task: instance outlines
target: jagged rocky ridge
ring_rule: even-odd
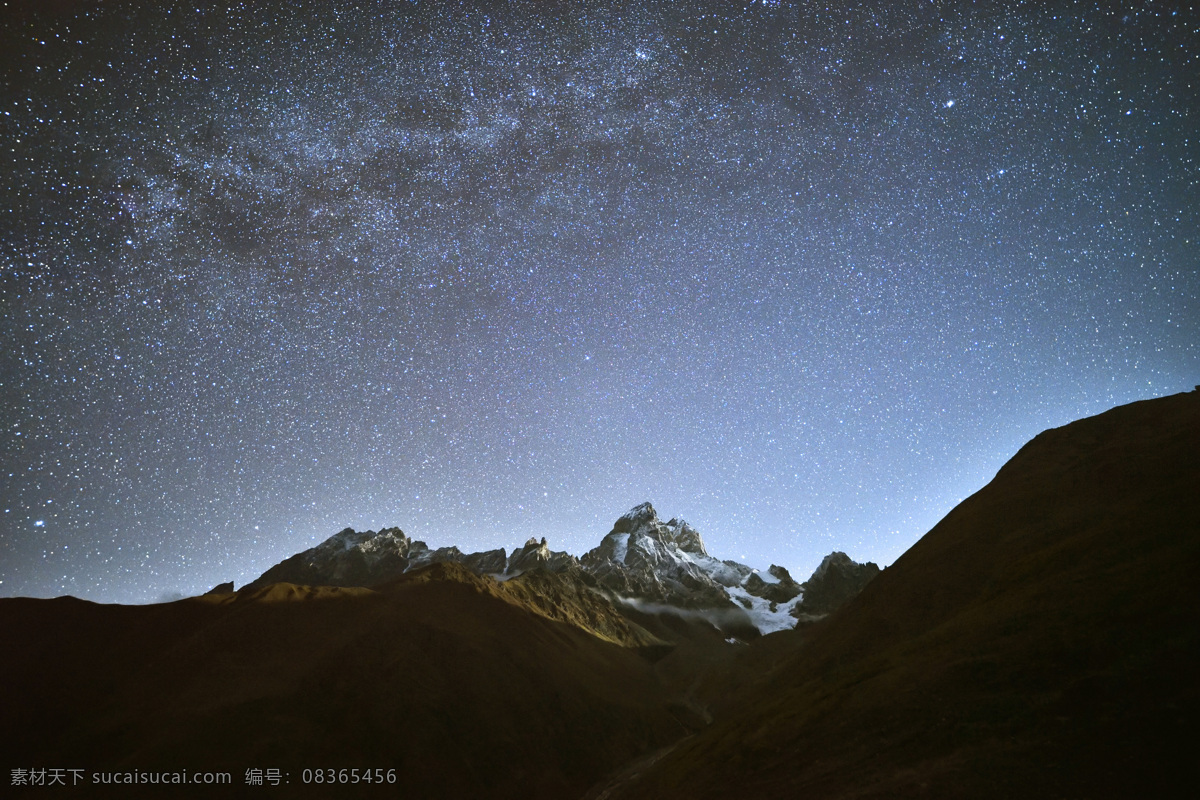
[[[373,586],[433,563],[458,563],[475,573],[505,580],[540,569],[578,582],[606,596],[617,605],[652,612],[666,610],[737,610],[746,614],[753,625],[763,634],[795,626],[797,620],[811,620],[829,613],[857,593],[880,570],[874,563],[858,564],[839,551],[828,556],[806,584],[797,583],[785,568],[773,564],[765,574],[733,560],[719,560],[710,555],[699,532],[685,521],[675,518],[663,523],[649,501],[620,516],[598,546],[579,558],[563,551],[551,551],[545,539],[532,538],[508,555],[503,549],[466,554],[454,546],[432,549],[423,542],[410,540],[399,528],[360,532],[347,528],[315,547],[295,555],[276,565],[242,589],[252,591],[273,583],[342,586]]]
[[[844,552],[836,551],[825,557],[806,583],[802,603],[793,608],[791,613],[798,618],[818,618],[832,612],[860,593],[867,584],[881,572],[880,568],[872,562],[856,563]]]

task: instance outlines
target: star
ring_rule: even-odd
[[[1196,64],[1186,15],[1140,15],[1129,25],[1098,10],[936,8],[917,1],[841,10],[768,1],[723,9],[688,0],[626,9],[599,2],[562,13],[446,4],[253,4],[212,10],[171,2],[125,7],[13,3],[0,28],[8,88],[0,97],[1,440],[0,584],[4,593],[139,602],[246,578],[344,528],[400,527],[416,538],[469,551],[518,546],[535,533],[576,554],[591,549],[621,512],[644,499],[700,528],[713,554],[808,575],[831,549],[886,566],[1039,431],[1133,399],[1191,389],[1198,367],[1194,121],[1179,103]]]

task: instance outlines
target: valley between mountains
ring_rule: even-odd
[[[395,528],[361,532],[347,529],[275,566],[244,588],[225,584],[200,597],[150,606],[100,605],[76,599],[0,599],[1,679],[6,689],[0,746],[7,773],[39,767],[99,770],[228,770],[233,779],[220,796],[557,798],[1184,797],[1195,791],[1197,772],[1187,735],[1200,711],[1200,609],[1195,592],[1200,571],[1200,391],[1130,404],[1041,434],[885,571],[834,552],[802,583],[776,565],[764,572],[711,556],[699,530],[644,503],[621,515],[593,550],[576,557],[535,538],[511,552],[432,549]],[[209,796],[211,786],[77,786],[77,796]],[[316,785],[305,769],[394,769],[395,784]],[[279,770],[280,786],[249,785],[250,768]]]

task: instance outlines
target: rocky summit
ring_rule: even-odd
[[[509,554],[502,549],[467,554],[455,546],[432,549],[422,541],[413,541],[398,528],[359,532],[349,527],[316,546],[275,565],[242,590],[253,591],[273,583],[371,587],[433,563],[458,563],[476,574],[506,580],[540,569],[574,580],[608,597],[615,605],[660,612],[674,610],[736,612],[743,627],[747,622],[763,634],[795,626],[797,619],[810,620],[827,614],[858,592],[880,570],[873,564],[857,564],[842,552],[828,555],[810,581],[811,589],[795,581],[784,567],[773,565],[764,573],[743,564],[710,556],[700,532],[682,519],[661,520],[652,504],[646,501],[620,516],[598,545],[579,558],[565,552],[551,550],[545,538],[532,538]]]
[[[846,553],[836,551],[825,557],[806,583],[802,602],[793,608],[792,615],[799,617],[820,617],[832,612],[860,593],[865,587],[881,570],[872,562],[861,564],[852,561]]]

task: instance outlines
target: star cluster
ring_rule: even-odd
[[[1200,374],[1198,96],[1200,14],[1189,4],[1035,4],[703,2],[653,4],[372,2],[203,4],[3,3],[0,183],[0,593],[144,602],[242,580],[343,528],[394,525],[435,545],[509,549],[536,535],[578,555],[596,544],[618,514],[646,499],[698,526],[715,555],[807,573],[833,548],[887,565],[1039,430],[1134,399],[1190,389]]]

